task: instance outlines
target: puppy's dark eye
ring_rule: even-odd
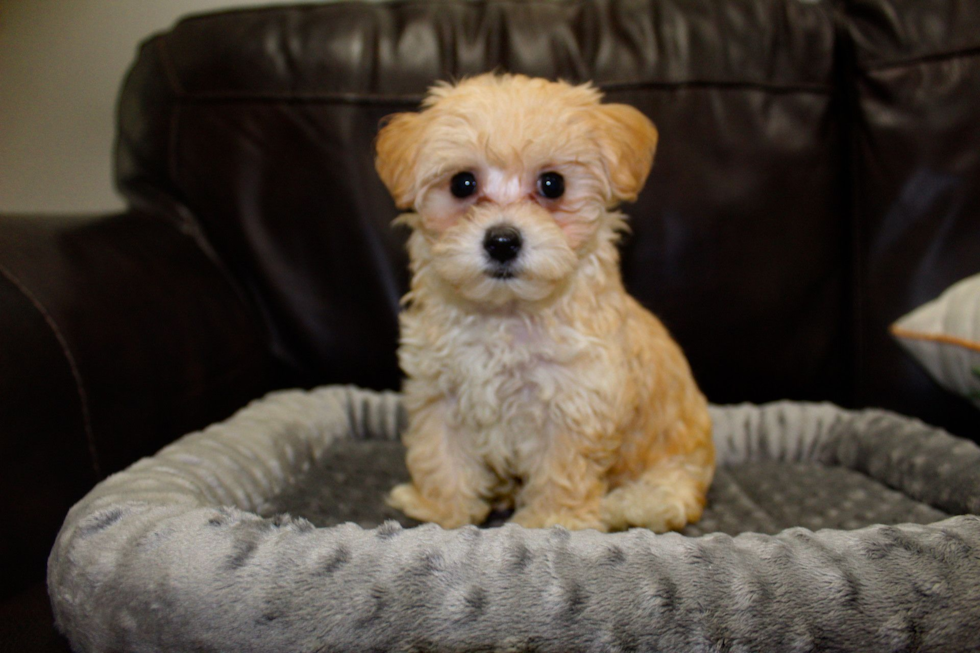
[[[560,197],[564,194],[564,179],[562,175],[556,172],[546,172],[541,174],[538,180],[538,188],[541,195],[549,199],[556,199]]]
[[[473,195],[477,189],[477,183],[475,175],[470,172],[460,172],[452,177],[450,183],[450,191],[456,197],[462,199]]]

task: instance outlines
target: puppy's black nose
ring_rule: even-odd
[[[516,258],[520,251],[522,244],[521,232],[513,226],[502,224],[488,228],[482,245],[490,258],[500,263],[507,263]]]

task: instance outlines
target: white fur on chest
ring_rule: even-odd
[[[485,462],[497,475],[522,477],[531,472],[556,430],[602,428],[596,423],[602,421],[600,396],[610,401],[620,380],[609,375],[610,344],[588,336],[565,324],[543,324],[523,316],[461,316],[452,328],[427,328],[427,320],[435,319],[441,322],[447,317],[407,313],[402,317],[402,346],[399,352],[402,367],[409,376],[423,381],[428,391],[437,388],[446,404],[448,421],[455,440]]]

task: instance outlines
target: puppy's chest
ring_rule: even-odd
[[[416,359],[414,371],[407,365],[405,371],[412,376],[428,377],[455,405],[454,418],[460,425],[484,433],[499,430],[506,434],[519,433],[523,436],[546,431],[549,423],[567,411],[567,404],[591,386],[606,381],[590,374],[599,348],[579,331],[565,326],[546,328],[516,320],[468,324],[465,328],[449,329],[407,357]]]

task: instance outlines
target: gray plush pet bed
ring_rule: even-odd
[[[191,435],[100,484],[70,511],[49,560],[49,590],[58,625],[78,651],[752,651],[974,651],[980,649],[980,517],[980,448],[912,420],[879,411],[848,412],[832,406],[788,403],[712,408],[720,467],[703,522],[680,534],[569,532],[563,529],[530,530],[511,525],[445,531],[431,524],[405,529],[381,500],[385,491],[406,475],[397,438],[402,422],[397,395],[332,387],[270,394],[223,423]]]

